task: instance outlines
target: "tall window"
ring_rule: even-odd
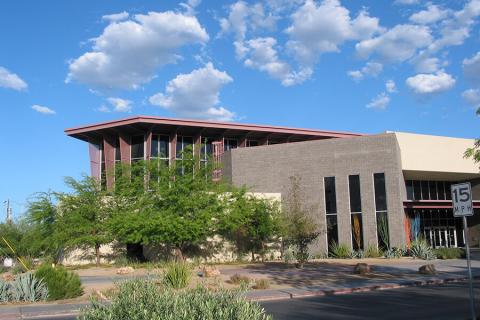
[[[164,166],[168,167],[169,165],[169,158],[170,154],[169,149],[169,136],[163,135],[153,135],[152,137],[151,150],[151,158],[157,160],[160,166]]]
[[[131,139],[131,158],[132,162],[138,161],[144,159],[144,138],[143,134],[138,136],[133,136]]]
[[[324,180],[325,202],[326,217],[327,233],[327,241],[328,249],[334,242],[338,244],[338,232],[337,215],[336,194],[335,181],[335,177],[325,177]]]
[[[237,140],[235,139],[229,139],[225,138],[224,141],[224,151],[228,151],[228,150],[237,148]]]
[[[385,250],[390,247],[389,236],[387,206],[386,190],[385,177],[385,173],[374,173],[373,177],[374,179],[375,208],[376,212],[377,232],[377,236],[379,248]]]
[[[122,173],[121,153],[120,146],[120,139],[117,135],[115,142],[115,181],[117,181],[117,179]]]
[[[177,136],[176,153],[176,169],[179,174],[185,174],[185,168],[187,164],[187,161],[193,161],[193,154],[194,150],[193,137]]]
[[[361,199],[360,184],[360,179],[359,175],[349,175],[349,188],[350,202],[351,222],[352,242],[352,246],[354,250],[359,250],[363,249],[363,238],[362,215]]]
[[[200,153],[200,163],[202,167],[206,167],[208,160],[212,157],[213,153],[213,148],[212,143],[214,139],[206,137],[202,137],[202,141]]]

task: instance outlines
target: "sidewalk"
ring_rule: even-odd
[[[364,259],[360,260],[322,260],[307,264],[304,269],[296,269],[281,263],[218,266],[221,271],[220,280],[225,282],[225,287],[234,287],[226,282],[232,274],[243,274],[253,279],[260,278],[269,278],[272,288],[265,290],[252,290],[246,293],[248,298],[257,301],[262,301],[330,295],[347,294],[357,292],[392,289],[411,286],[431,285],[462,281],[467,280],[466,260],[438,260],[428,261],[408,259],[393,260],[379,259]],[[73,303],[56,303],[8,306],[0,306],[0,319],[4,320],[17,319],[24,317],[44,315],[65,315],[78,313],[80,309],[88,304],[88,302],[77,301]],[[136,277],[144,277],[147,273],[140,271],[136,272],[134,276],[119,276],[106,272],[92,273],[91,270],[78,272],[85,286],[110,287],[114,281]],[[362,276],[353,273],[353,266],[360,261],[370,264],[373,268],[372,274]],[[427,276],[418,274],[418,269],[421,265],[433,263],[438,271],[436,275]],[[472,260],[472,270],[474,277],[480,278],[480,260]]]

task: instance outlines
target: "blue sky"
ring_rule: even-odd
[[[473,112],[480,104],[480,0],[433,1],[409,0],[383,1],[291,0],[237,1],[190,0],[183,3],[171,1],[18,1],[0,2],[0,109],[0,145],[3,151],[0,160],[0,200],[12,199],[16,216],[23,212],[27,198],[36,191],[63,190],[63,176],[78,177],[88,170],[87,145],[64,135],[64,128],[136,115],[150,115],[207,119],[369,133],[390,130],[473,138],[478,134],[478,119]]]

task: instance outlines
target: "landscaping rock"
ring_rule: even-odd
[[[126,266],[128,267],[123,267],[119,268],[116,272],[117,274],[122,275],[129,274],[134,272],[134,269],[132,267]]]
[[[436,269],[434,265],[432,264],[426,264],[428,265],[424,265],[419,268],[419,273],[421,274],[432,275],[436,274]]]
[[[359,263],[355,265],[354,269],[354,273],[362,275],[371,273],[372,269],[371,266],[365,263]]]
[[[205,266],[202,271],[203,271],[203,275],[208,278],[211,277],[215,277],[220,276],[221,273],[219,269],[215,268],[216,267]]]
[[[6,272],[2,274],[2,280],[8,282],[8,281],[12,281],[16,278],[15,277],[12,273],[8,272]]]

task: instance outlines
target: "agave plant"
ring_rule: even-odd
[[[10,301],[10,287],[9,283],[4,281],[0,281],[0,303],[5,303]]]
[[[35,277],[31,271],[26,273],[20,274],[11,282],[10,289],[11,299],[14,301],[23,301],[28,302],[45,301],[48,297],[48,290],[46,286],[42,280]]]
[[[424,239],[420,239],[413,241],[411,244],[410,250],[410,254],[412,257],[427,260],[435,259],[437,257],[436,256],[433,250]]]

